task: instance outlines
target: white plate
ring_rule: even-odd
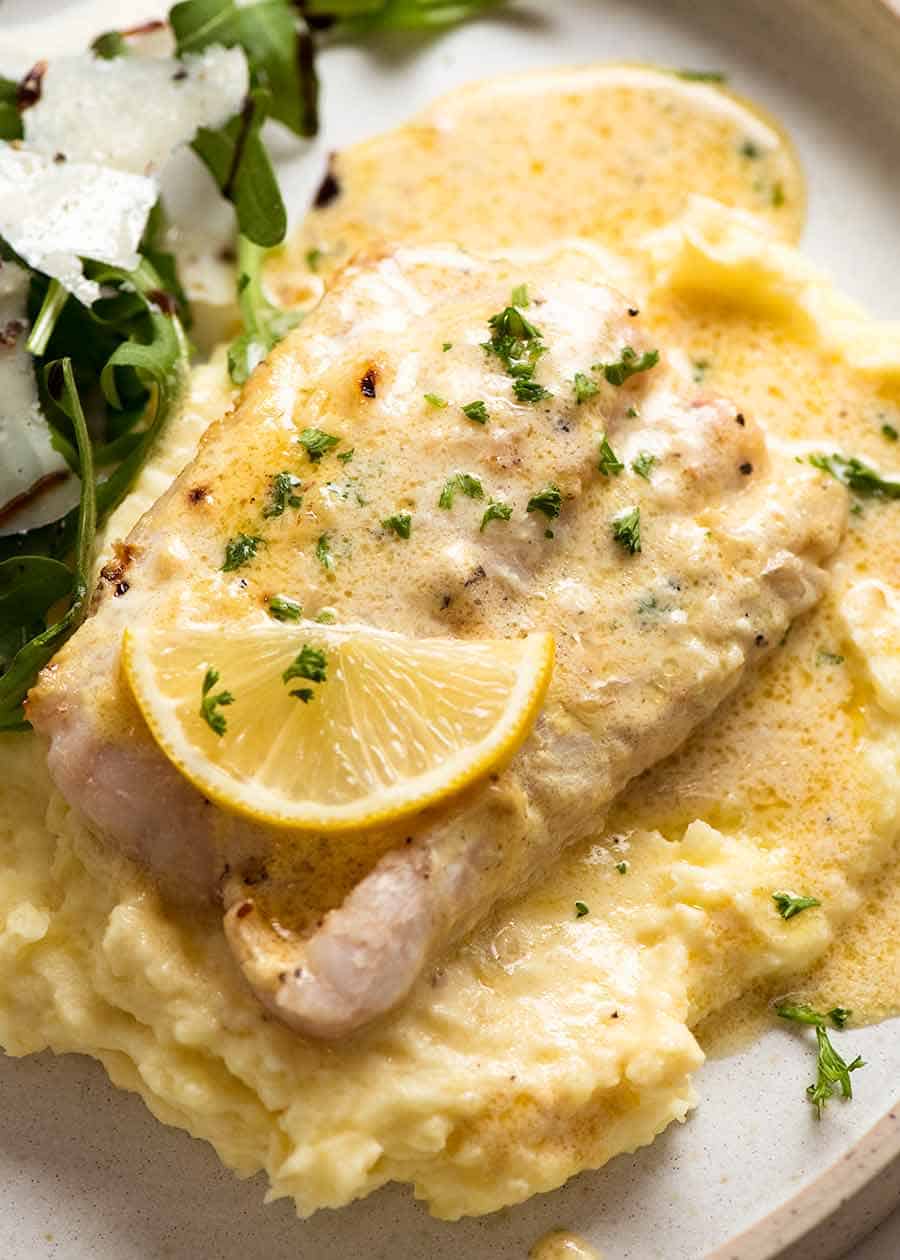
[[[325,1260],[461,1260],[521,1260],[540,1233],[557,1226],[575,1230],[614,1260],[770,1260],[789,1244],[792,1260],[835,1257],[898,1198],[897,1181],[871,1179],[900,1147],[900,1126],[886,1117],[900,1079],[900,1022],[855,1032],[852,1046],[868,1061],[852,1105],[830,1107],[825,1123],[815,1124],[801,1094],[810,1070],[808,1051],[787,1031],[775,1030],[745,1054],[705,1065],[697,1080],[704,1101],[685,1126],[670,1129],[652,1147],[574,1180],[562,1190],[486,1219],[449,1225],[432,1221],[406,1190],[388,1188],[361,1204],[299,1224],[286,1202],[264,1208],[262,1180],[241,1184],[220,1167],[210,1148],[156,1122],[137,1099],[112,1090],[98,1066],[77,1058],[0,1062],[0,1257],[4,1260]],[[735,86],[776,112],[798,141],[811,186],[807,252],[834,272],[843,288],[880,315],[900,317],[900,219],[900,16],[883,0],[592,0],[535,1],[517,17],[477,22],[428,43],[397,40],[331,50],[323,57],[325,129],[312,154],[291,166],[291,187],[298,200],[318,181],[326,150],[397,123],[438,93],[471,78],[536,65],[620,58],[726,71]],[[0,69],[18,71],[9,48],[27,39],[21,62],[76,44],[99,29],[161,12],[166,0],[89,0],[89,9],[42,0],[6,0],[0,18]],[[834,1224],[828,1214],[861,1184],[870,1186],[856,1212]],[[37,33],[32,23],[48,15],[54,20]]]

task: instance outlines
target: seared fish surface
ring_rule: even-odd
[[[791,456],[770,449],[751,415],[695,385],[685,363],[647,337],[639,311],[603,281],[603,265],[590,250],[569,249],[535,262],[475,258],[448,248],[404,248],[359,259],[345,268],[319,306],[254,375],[234,412],[208,430],[196,458],[128,537],[103,573],[93,615],[45,671],[28,701],[31,720],[50,740],[49,767],[64,795],[177,895],[222,897],[227,938],[250,983],[271,1011],[309,1036],[334,1037],[356,1030],[401,1001],[428,962],[546,869],[564,846],[601,830],[607,806],[629,780],[674,750],[781,640],[792,618],[814,605],[827,579],[821,566],[839,544],[847,508],[842,487]],[[173,768],[153,742],[120,674],[122,629],[146,617],[174,627],[187,612],[212,619],[266,618],[274,595],[297,600],[310,621],[323,615],[421,636],[505,637],[548,628],[556,637],[556,665],[546,705],[530,736],[507,769],[393,830],[349,838],[279,834],[215,809]],[[408,514],[408,537],[383,523]],[[293,478],[278,512],[280,473]]]

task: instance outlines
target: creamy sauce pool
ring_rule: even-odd
[[[608,836],[576,848],[521,902],[503,909],[417,990],[399,1015],[352,1043],[323,1050],[264,1020],[236,978],[215,917],[187,919],[167,910],[125,864],[113,862],[56,798],[53,802],[29,741],[4,738],[0,854],[0,1038],[15,1054],[53,1046],[93,1053],[165,1118],[211,1140],[226,1161],[246,1173],[265,1166],[275,1193],[293,1195],[301,1211],[342,1204],[392,1178],[410,1180],[441,1216],[487,1211],[557,1185],[572,1173],[642,1144],[695,1103],[689,1080],[701,1057],[687,1027],[724,1008],[727,1028],[786,988],[876,1018],[899,1008],[898,879],[890,864],[900,800],[890,768],[900,757],[900,741],[873,680],[871,654],[846,618],[847,592],[867,578],[900,590],[900,503],[862,502],[834,568],[835,588],[820,608],[792,628],[778,654],[674,757],[645,776],[620,801]],[[338,196],[315,210],[270,270],[273,287],[287,300],[312,300],[332,267],[372,240],[453,241],[473,250],[543,246],[551,238],[583,236],[628,258],[652,335],[685,348],[698,386],[733,396],[779,439],[841,449],[891,472],[899,456],[881,430],[900,426],[900,351],[878,363],[865,336],[867,364],[838,345],[821,311],[838,303],[782,245],[796,241],[803,221],[803,184],[792,148],[774,122],[716,87],[636,66],[539,73],[462,90],[400,129],[341,154],[335,163]],[[687,232],[649,247],[646,238],[686,210],[695,192],[754,215],[769,228],[766,237],[709,208]],[[199,375],[205,395],[173,430],[170,450],[188,451],[205,423],[222,413],[222,387]],[[776,886],[819,896],[823,906],[783,924],[770,902]],[[158,495],[165,478],[154,467],[117,515],[120,535]],[[760,1002],[726,1005],[759,982]],[[804,975],[835,938],[839,941],[816,972]],[[797,1113],[807,1075],[800,1065]]]

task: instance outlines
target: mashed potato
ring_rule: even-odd
[[[212,1142],[224,1162],[245,1176],[265,1168],[273,1197],[291,1196],[301,1214],[346,1203],[393,1179],[412,1183],[434,1213],[451,1219],[512,1204],[645,1143],[697,1103],[692,1077],[704,1057],[691,1028],[759,980],[788,986],[819,959],[853,919],[875,875],[889,863],[900,827],[900,558],[896,544],[900,504],[868,500],[854,516],[824,605],[792,629],[781,650],[678,755],[642,777],[619,803],[608,833],[572,850],[539,888],[497,914],[427,977],[396,1016],[341,1045],[312,1045],[265,1015],[240,982],[216,915],[168,908],[138,870],[108,850],[50,788],[39,743],[29,735],[0,738],[0,1042],[16,1056],[50,1047],[99,1057],[116,1083],[139,1093],[157,1117]],[[676,222],[645,235],[630,250],[659,337],[688,348],[697,378],[738,399],[801,457],[810,449],[839,449],[880,464],[893,454],[879,432],[900,413],[900,330],[868,323],[757,216],[697,199]],[[119,537],[189,455],[198,434],[229,398],[219,361],[197,374],[193,398],[158,459],[109,527]],[[785,923],[772,904],[779,887],[814,894],[823,904]],[[877,1014],[897,1005],[895,970],[884,967]]]

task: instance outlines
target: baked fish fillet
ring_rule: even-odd
[[[603,281],[603,263],[587,247],[520,261],[477,259],[448,247],[377,252],[347,265],[319,306],[252,377],[236,409],[209,429],[194,460],[136,527],[103,572],[93,614],[44,672],[29,699],[30,720],[50,740],[49,768],[67,799],[178,895],[222,898],[229,944],[257,995],[279,1017],[308,1035],[333,1038],[360,1028],[401,1000],[430,960],[549,867],[564,846],[601,830],[607,806],[630,779],[673,751],[781,640],[791,619],[814,605],[827,579],[821,565],[839,544],[845,521],[845,493],[835,481],[771,448],[750,414],[694,385],[680,360],[647,338],[639,311]],[[175,625],[185,610],[216,622],[265,615],[275,594],[295,598],[310,619],[329,608],[338,621],[366,623],[416,636],[503,637],[546,628],[556,636],[556,667],[544,711],[509,768],[395,829],[348,839],[272,832],[215,808],[184,780],[156,747],[120,674],[123,628],[146,618]],[[524,283],[531,301],[524,313],[540,337],[533,376],[546,395],[518,400],[508,367],[535,345],[514,346],[512,361],[488,347],[491,318]],[[302,505],[266,517],[278,472],[298,476]],[[438,506],[442,489],[459,472],[481,480],[484,499],[457,493],[451,510]],[[242,534],[263,538],[254,557],[235,570],[223,569],[228,543]],[[549,485],[561,491],[559,517],[526,506]],[[412,515],[411,535],[403,540],[380,523],[401,510]],[[488,499],[512,506],[512,516],[480,527]],[[308,445],[314,428],[341,440],[319,456]],[[471,418],[462,408],[480,400],[488,419]],[[633,526],[639,509],[640,551]]]

